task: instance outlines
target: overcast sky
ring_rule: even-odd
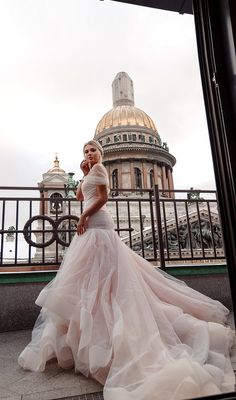
[[[79,165],[82,158],[83,143],[93,137],[98,122],[107,111],[112,108],[112,95],[111,84],[116,74],[121,71],[126,71],[134,82],[135,105],[145,111],[154,121],[162,140],[167,142],[171,153],[176,157],[177,163],[174,169],[174,181],[176,189],[201,188],[214,189],[214,176],[200,78],[193,16],[119,3],[108,0],[0,0],[0,133],[1,137],[0,158],[0,185],[35,186],[42,178],[42,174],[52,167],[55,151],[59,154],[60,166],[68,172],[75,171],[77,180],[81,176]]]

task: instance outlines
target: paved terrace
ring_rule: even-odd
[[[0,333],[0,400],[48,400],[64,398],[75,396],[73,399],[84,400],[102,399],[101,390],[102,392],[102,386],[94,380],[85,378],[82,374],[74,374],[74,370],[63,370],[57,365],[56,361],[50,362],[47,365],[46,371],[42,373],[37,373],[23,370],[17,363],[18,355],[30,340],[31,334],[30,330]],[[90,393],[96,393],[96,395],[84,396]]]
[[[17,357],[22,350],[29,341],[31,334],[31,330],[24,331],[6,332],[0,334],[0,400],[47,400],[58,399],[83,400],[102,400],[102,386],[92,379],[88,379],[80,374],[75,374],[73,370],[64,370],[59,367],[55,361],[48,363],[46,371],[42,373],[37,373],[25,371],[17,365]],[[236,370],[236,343],[233,348],[231,359],[235,370]],[[232,314],[229,319],[230,326],[234,329],[235,326]]]

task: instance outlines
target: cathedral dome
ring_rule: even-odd
[[[132,80],[126,72],[119,72],[116,76],[112,84],[113,100],[113,108],[104,115],[99,122],[96,128],[94,138],[100,142],[104,149],[105,154],[107,150],[107,146],[110,147],[112,143],[120,143],[124,142],[127,144],[133,142],[139,142],[153,144],[156,146],[162,146],[162,142],[155,125],[152,119],[142,110],[136,107],[134,103],[134,89]]]
[[[154,184],[158,184],[160,188],[173,190],[172,169],[176,161],[174,156],[169,153],[169,149],[166,142],[162,142],[161,138],[153,121],[144,111],[135,106],[134,97],[134,88],[132,80],[126,72],[119,72],[116,76],[112,83],[112,88],[113,108],[104,114],[98,123],[94,135],[94,139],[99,141],[104,150],[103,161],[103,165],[106,167],[111,188],[128,189],[147,189],[152,188]]]
[[[106,113],[102,118],[98,124],[96,130],[95,135],[98,140],[100,136],[106,129],[123,127],[124,126],[135,126],[141,128],[146,128],[151,130],[157,133],[157,130],[153,121],[145,112],[138,108],[134,106],[126,105],[122,105],[115,107]]]

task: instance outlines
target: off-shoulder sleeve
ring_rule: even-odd
[[[86,178],[86,182],[93,184],[100,185],[109,185],[109,182],[107,173],[106,168],[100,163],[98,163],[94,165],[89,173],[85,178]]]

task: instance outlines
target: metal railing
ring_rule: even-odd
[[[159,190],[157,185],[153,190],[139,190],[117,189],[111,190],[110,196],[107,206],[113,217],[116,230],[123,242],[140,255],[148,260],[159,262],[162,268],[171,263],[202,262],[209,261],[213,262],[224,259],[223,243],[215,191],[209,191]],[[66,250],[76,231],[76,225],[83,208],[83,204],[74,198],[63,196],[55,197],[47,197],[47,193],[61,191],[62,188],[49,188],[41,190],[37,187],[0,187],[0,266],[6,268],[12,266],[18,267],[29,266],[52,266],[60,264]]]

